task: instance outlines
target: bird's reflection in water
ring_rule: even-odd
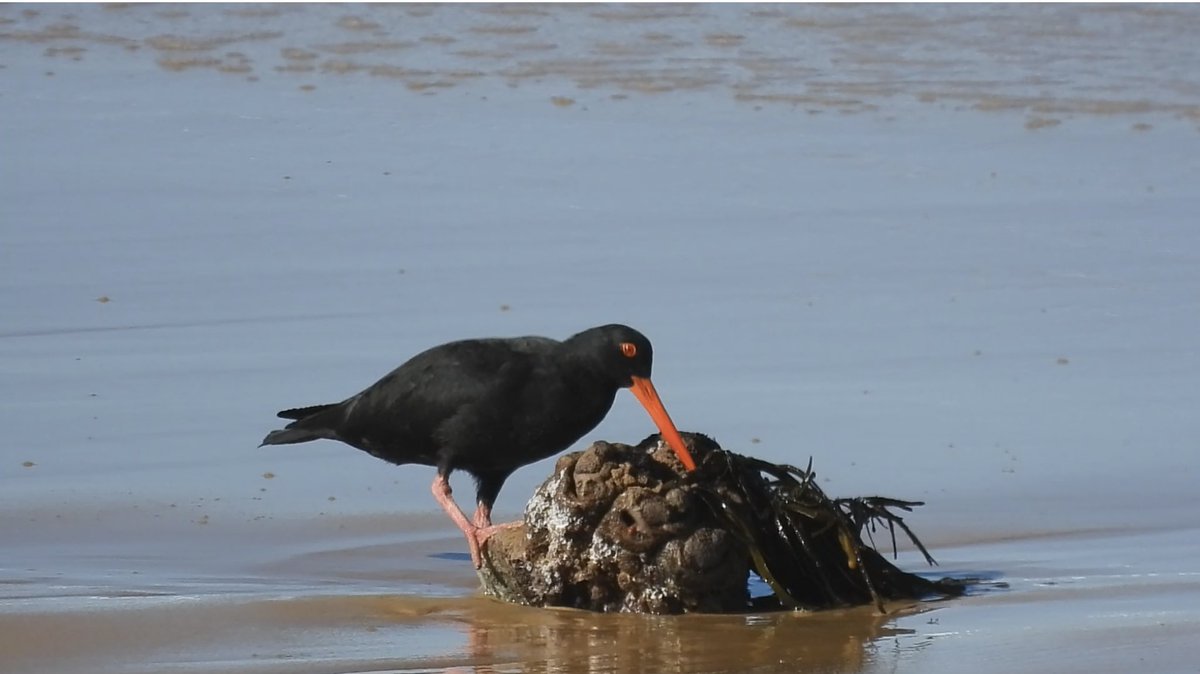
[[[666,616],[604,615],[566,609],[537,609],[512,606],[481,600],[479,605],[453,615],[467,636],[463,664],[448,670],[476,674],[510,672],[580,673],[730,671],[794,672],[799,671],[856,672],[868,667],[879,640],[913,632],[891,626],[898,609],[884,616],[869,608],[808,614],[794,613]],[[909,607],[902,610],[905,615],[917,609]]]

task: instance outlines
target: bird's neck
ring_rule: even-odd
[[[622,385],[619,381],[614,381],[612,376],[590,350],[576,348],[569,340],[559,345],[562,350],[560,357],[556,359],[561,365],[567,378],[577,382],[581,385],[601,389],[612,389],[613,395]]]

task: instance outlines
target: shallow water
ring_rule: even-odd
[[[935,573],[979,576],[987,581],[962,600],[890,605],[885,616],[869,608],[814,614],[754,614],[734,616],[616,616],[509,606],[477,596],[467,557],[434,517],[350,517],[189,525],[172,514],[136,510],[22,525],[0,533],[22,543],[1,587],[0,644],[8,671],[274,671],[326,672],[459,670],[484,672],[761,671],[878,672],[915,667],[923,671],[956,671],[965,660],[983,671],[1120,671],[1138,661],[1152,671],[1188,671],[1192,660],[1188,644],[1198,624],[1195,604],[1200,578],[1194,563],[1195,531],[1132,529],[1053,534],[937,545],[942,565]]]
[[[1198,671],[1190,641],[1200,623],[1196,421],[1199,331],[1200,54],[1190,45],[1200,20],[1195,6],[159,6],[1,5],[0,18],[0,425],[0,668],[6,672],[703,671]],[[929,572],[981,576],[993,582],[964,600],[814,615],[643,617],[506,607],[479,597],[463,544],[428,497],[429,469],[392,467],[333,443],[255,450],[281,408],[343,398],[424,347],[456,337],[534,333],[561,336],[610,320],[634,324],[656,342],[655,381],[679,427],[711,434],[733,451],[815,467],[831,495],[880,494],[929,502],[908,519],[942,564]],[[654,429],[626,395],[589,439],[636,442]],[[514,517],[551,463],[518,471],[500,497],[499,514]],[[921,571],[919,554],[902,549],[900,565]]]

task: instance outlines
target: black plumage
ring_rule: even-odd
[[[562,341],[541,337],[474,339],[443,344],[416,355],[365,390],[341,402],[286,410],[277,416],[295,421],[267,435],[262,445],[299,443],[319,439],[338,440],[397,465],[414,464],[436,466],[433,494],[468,538],[474,563],[480,564],[479,547],[497,528],[490,523],[490,510],[505,480],[518,468],[560,452],[598,425],[610,409],[619,388],[632,388],[684,465],[693,468],[692,460],[650,382],[653,349],[647,337],[627,326],[613,324],[586,330]],[[457,469],[471,474],[477,484],[477,509],[471,522],[452,500],[448,477]]]

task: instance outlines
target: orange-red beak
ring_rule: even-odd
[[[660,431],[663,437],[689,473],[696,469],[696,465],[684,442],[665,409],[650,379],[633,376],[631,391],[648,412]]]

